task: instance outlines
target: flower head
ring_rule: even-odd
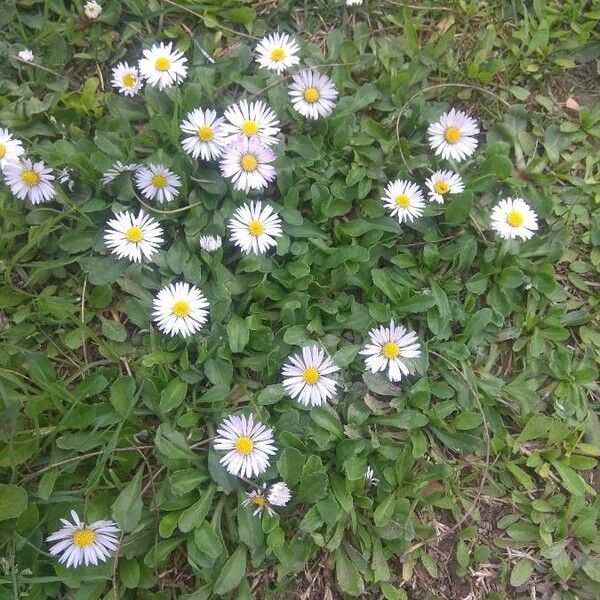
[[[139,62],[139,69],[143,77],[149,84],[162,90],[182,81],[187,77],[187,68],[185,65],[187,59],[181,51],[173,48],[172,42],[165,43],[161,42],[160,44],[155,44],[149,49],[144,50],[143,57]]]
[[[457,194],[463,192],[465,188],[463,181],[460,175],[449,170],[445,171],[435,171],[425,183],[429,190],[428,196],[430,201],[435,201],[443,204],[446,194]]]
[[[260,202],[252,202],[238,208],[229,222],[228,226],[231,231],[231,241],[247,254],[262,254],[272,246],[276,246],[276,239],[282,235],[281,220],[269,205],[264,205]]]
[[[310,119],[314,119],[327,116],[332,113],[338,94],[338,92],[332,80],[325,75],[311,69],[306,69],[295,74],[289,88],[289,94],[294,109],[302,115]]]
[[[208,303],[202,291],[197,287],[185,282],[181,282],[164,287],[159,291],[153,302],[153,310],[152,315],[160,331],[171,336],[180,335],[185,338],[192,335],[201,329],[208,317]]]
[[[291,398],[297,399],[299,403],[305,406],[319,406],[336,395],[336,381],[328,376],[340,370],[326,354],[323,350],[315,345],[302,348],[302,353],[291,355],[282,370],[284,388]]]
[[[8,129],[0,128],[0,168],[4,168],[9,163],[14,162],[18,162],[19,158],[25,152],[21,140],[15,139]]]
[[[388,183],[386,190],[386,195],[381,199],[387,209],[391,211],[391,217],[396,216],[401,224],[404,221],[412,221],[422,215],[425,204],[425,200],[422,192],[419,186],[408,181],[402,180],[396,180]]]
[[[201,249],[205,251],[210,253],[215,252],[221,248],[222,244],[222,240],[221,236],[217,235],[206,235],[200,237],[199,242]]]
[[[19,59],[25,62],[31,62],[34,60],[34,56],[33,52],[29,49],[26,49],[19,51],[17,55]]]
[[[136,163],[122,163],[121,161],[117,161],[111,168],[104,172],[100,180],[100,182],[104,187],[113,181],[121,174],[125,172],[132,172],[142,168],[144,166]]]
[[[408,332],[402,325],[395,326],[393,319],[388,327],[380,326],[371,330],[369,334],[371,343],[366,345],[359,353],[366,356],[365,362],[367,369],[373,373],[388,370],[388,377],[391,382],[400,381],[403,375],[408,375],[409,371],[405,359],[417,358],[421,354],[420,345],[415,332]]]
[[[89,0],[84,6],[84,13],[88,19],[94,20],[98,18],[102,12],[102,6],[95,0]]]
[[[276,144],[278,140],[276,136],[280,131],[279,122],[273,110],[262,101],[249,102],[245,99],[227,108],[224,113],[226,121],[223,126],[224,131],[228,136],[228,142],[234,141],[241,135],[247,138],[257,138],[263,145],[268,146]]]
[[[278,482],[268,487],[268,483],[264,483],[258,489],[245,493],[246,497],[242,504],[244,506],[252,506],[254,509],[253,515],[255,516],[265,511],[271,516],[275,515],[275,511],[272,506],[280,507],[285,506],[291,498],[291,492],[285,482]]]
[[[145,198],[162,202],[170,202],[175,198],[181,185],[181,181],[178,175],[161,165],[150,164],[148,167],[141,167],[135,173],[135,181],[136,185]]]
[[[365,483],[369,486],[377,486],[380,482],[380,480],[376,477],[375,476],[374,471],[371,466],[367,466],[365,472]]]
[[[57,193],[51,181],[55,179],[51,169],[47,168],[42,160],[34,163],[29,159],[23,159],[19,161],[7,163],[4,167],[4,172],[6,184],[10,187],[12,193],[17,197],[21,199],[27,199],[33,204],[37,204],[47,202],[52,200]]]
[[[214,442],[214,448],[227,453],[219,460],[232,475],[250,478],[264,473],[269,465],[269,456],[276,453],[276,449],[273,443],[273,430],[268,428],[260,422],[255,422],[253,414],[248,417],[244,415],[232,415],[226,418],[217,429],[217,436]]]
[[[270,505],[278,507],[287,505],[291,498],[291,493],[289,488],[285,482],[277,482],[270,487],[267,498]]]
[[[235,141],[226,147],[220,163],[220,169],[223,176],[231,179],[235,189],[247,192],[251,189],[261,189],[267,186],[269,182],[275,179],[276,171],[272,163],[275,159],[275,155],[269,147],[263,145],[257,137],[248,138],[244,136],[238,136]]]
[[[72,177],[72,172],[69,168],[64,168],[56,174],[57,179],[60,184],[66,185],[69,191],[73,191],[75,185],[75,181]]]
[[[50,554],[60,557],[58,561],[68,567],[77,568],[80,564],[91,565],[97,565],[111,557],[117,549],[119,542],[118,538],[119,530],[114,522],[106,520],[97,521],[88,525],[81,520],[75,511],[71,509],[71,516],[73,523],[65,519],[61,519],[63,526],[60,530],[47,537],[46,542],[53,542],[50,548]]]
[[[349,6],[358,5],[362,5],[363,1],[364,0],[346,0],[346,5]]]
[[[522,198],[503,199],[492,211],[491,220],[491,226],[502,238],[507,239],[521,238],[523,240],[530,239],[538,229],[537,217],[536,214]]]
[[[181,125],[181,130],[185,133],[192,135],[183,139],[182,144],[184,151],[189,154],[194,158],[202,157],[201,159],[206,161],[220,157],[224,148],[227,144],[227,139],[223,128],[224,118],[218,117],[216,111],[208,109],[197,108],[186,115]]]
[[[163,241],[163,230],[155,220],[140,210],[137,216],[130,212],[122,212],[117,214],[115,218],[108,221],[104,237],[106,246],[119,258],[126,258],[134,262],[141,262],[143,256],[150,261]]]
[[[456,160],[461,161],[472,155],[475,151],[478,143],[476,136],[480,132],[478,124],[476,120],[470,117],[464,112],[453,108],[448,112],[444,113],[438,121],[430,125],[428,129],[430,147],[433,149],[436,155],[441,155],[445,159],[451,158]]]
[[[258,55],[256,59],[261,68],[272,70],[279,74],[283,73],[284,70],[299,63],[298,53],[300,48],[295,40],[286,33],[277,32],[261,39],[256,47],[256,51]]]
[[[118,92],[124,95],[133,97],[139,92],[142,87],[142,81],[137,67],[131,66],[126,62],[120,62],[112,69],[111,73],[112,77],[111,81],[111,85],[116,88]]]

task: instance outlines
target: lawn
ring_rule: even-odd
[[[3,2],[0,20],[0,400],[0,599],[333,600],[355,597],[391,600],[595,600],[600,597],[600,422],[598,410],[600,219],[600,6],[593,0],[429,0],[369,0],[347,7],[344,0],[24,0]],[[288,33],[261,53],[256,45],[275,32]],[[440,132],[438,151],[429,142],[435,122]]]

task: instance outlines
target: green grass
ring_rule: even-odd
[[[33,207],[17,199],[0,183],[0,599],[313,598],[359,596],[389,600],[489,598],[594,599],[600,597],[600,548],[598,543],[600,426],[597,410],[600,158],[599,9],[587,0],[409,2],[372,0],[353,10],[326,0],[277,2],[105,0],[99,21],[86,21],[79,2],[29,0],[6,3],[0,15],[0,122],[55,169],[71,168],[77,185],[50,204]],[[227,237],[224,223],[245,195],[230,190],[213,165],[201,166],[181,152],[179,124],[185,113],[199,105],[223,108],[240,97],[261,96],[279,114],[287,140],[277,148],[278,182],[265,194],[283,218],[284,237],[267,257],[244,257],[225,240],[223,253],[201,254],[197,237],[207,230]],[[485,132],[474,159],[458,166],[468,190],[444,206],[428,206],[424,219],[400,228],[378,201],[388,180],[411,176],[418,181],[447,164],[432,157],[426,142],[426,125],[450,105],[464,107],[480,119]],[[109,213],[139,205],[127,176],[104,189],[97,180],[116,160],[164,162],[183,177],[178,203],[153,210],[169,240],[154,262],[143,266],[114,261],[103,247],[102,230]],[[226,474],[208,441],[225,414],[252,411],[275,430],[279,451],[266,479],[286,479],[295,498],[277,517],[258,519],[240,505],[248,485]],[[279,27],[296,34],[302,45],[302,64],[325,65],[341,93],[331,117],[310,124],[290,109],[285,81],[258,70],[251,55],[257,38]],[[63,569],[50,555],[44,539],[74,507],[88,519],[115,518],[125,532],[118,558],[98,568]],[[172,38],[190,60],[190,77],[177,89],[124,99],[110,90],[109,68],[124,58],[134,63],[144,46]],[[280,369],[289,354],[309,339],[321,343],[342,368],[340,394],[331,406],[307,411],[282,395]],[[369,328],[392,318],[414,327],[426,349],[414,375],[398,386],[364,373],[359,351]],[[149,318],[152,297],[160,287],[181,277],[202,287],[211,303],[209,326],[188,340],[166,338],[154,329]],[[540,217],[541,233],[526,243],[502,244],[489,228],[489,209],[510,194],[526,197]],[[381,485],[365,489],[362,475],[367,464],[374,466]],[[26,46],[34,51],[36,67],[22,64],[14,56]]]

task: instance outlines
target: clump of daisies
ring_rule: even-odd
[[[278,482],[269,486],[266,482],[258,489],[245,493],[245,499],[242,504],[244,506],[251,506],[254,510],[252,515],[256,516],[266,511],[269,516],[274,516],[276,512],[273,507],[285,507],[291,498],[291,493],[288,486],[285,482]]]

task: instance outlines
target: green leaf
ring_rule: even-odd
[[[159,406],[162,413],[167,413],[181,405],[185,399],[187,392],[187,383],[186,383],[179,379],[173,379],[161,393],[161,396]]]
[[[593,490],[574,469],[557,461],[552,461],[552,464],[558,473],[565,488],[574,495],[584,496],[588,492],[592,493]]]
[[[583,571],[595,582],[600,582],[600,558],[596,557],[588,556],[585,560],[582,566]]]
[[[238,545],[234,553],[223,566],[214,585],[214,592],[219,595],[224,595],[235,589],[240,583],[245,574],[246,568],[246,561],[247,553],[246,548],[242,545]]]
[[[394,514],[395,508],[396,498],[395,494],[390,494],[378,505],[374,512],[373,517],[374,522],[377,527],[382,527],[388,524],[391,520]]]
[[[336,580],[341,590],[348,595],[356,597],[364,593],[364,582],[357,569],[343,549],[339,546],[334,553],[336,573]]]
[[[298,496],[298,501],[306,503],[314,503],[326,496],[329,482],[327,475],[324,471],[315,471],[301,478]]]
[[[373,417],[370,420],[371,422],[407,430],[423,427],[428,424],[429,418],[421,412],[413,410],[401,410],[396,414],[383,416]]]
[[[523,558],[516,562],[510,574],[510,584],[514,587],[519,587],[525,584],[530,578],[534,571],[533,563],[529,560]]]
[[[178,522],[178,526],[179,530],[185,533],[190,531],[203,522],[211,507],[216,488],[215,484],[211,484],[203,493],[200,499],[190,507],[183,511],[180,516]]]
[[[129,414],[135,403],[136,398],[135,393],[136,386],[134,378],[130,376],[124,376],[116,380],[110,387],[110,402],[118,413],[122,416],[126,416]]]
[[[115,521],[123,532],[130,532],[134,530],[140,519],[143,505],[141,495],[141,485],[143,474],[143,468],[140,468],[134,477],[119,494],[113,505],[112,516]]]
[[[239,353],[243,351],[249,340],[249,331],[246,320],[235,314],[232,314],[227,327],[228,340],[230,348],[233,353]]]
[[[24,488],[16,485],[8,484],[0,484],[0,521],[16,518],[24,512],[27,506],[28,496]]]
[[[281,453],[277,461],[277,468],[282,478],[290,485],[295,485],[300,480],[303,466],[305,461],[305,457],[298,449],[291,447],[286,447]]]

